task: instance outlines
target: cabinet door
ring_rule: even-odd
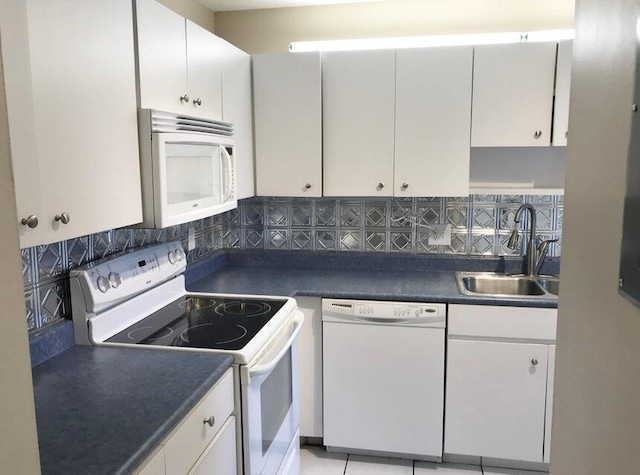
[[[231,416],[217,434],[214,439],[205,450],[200,458],[188,473],[188,475],[210,475],[214,474],[237,475],[235,416]]]
[[[222,69],[222,104],[223,120],[234,125],[236,172],[235,176],[237,190],[237,200],[255,196],[254,175],[253,128],[251,82],[251,59],[250,55],[222,39],[218,38]]]
[[[448,347],[445,430],[445,453],[537,462],[542,462],[545,414],[547,371],[547,345],[455,340],[450,340]]]
[[[325,196],[393,196],[393,186],[395,87],[395,51],[391,50],[357,51],[324,53],[322,57],[323,120],[324,182],[323,187]]]
[[[476,147],[517,146],[549,146],[551,142],[551,128],[556,51],[556,43],[524,43],[520,44],[492,45],[476,46],[474,60],[472,127],[471,146]]]
[[[222,100],[220,44],[219,40],[214,34],[186,19],[187,70],[189,99],[189,114],[199,117],[215,120],[222,120]]]
[[[322,407],[323,403],[322,394],[322,299],[317,297],[295,297],[299,308],[304,313],[304,322],[300,334],[299,356],[300,380],[300,436],[305,437],[323,437],[322,418]]]
[[[567,146],[569,114],[570,87],[571,77],[572,48],[573,42],[569,40],[559,42],[558,49],[555,96],[554,117],[553,140],[553,146]]]
[[[48,243],[137,223],[142,219],[135,91],[132,6],[129,0],[102,1],[98,0],[80,0],[61,2],[30,0],[28,4],[30,48],[36,139],[42,197],[46,200],[39,227],[38,244]],[[71,220],[66,225],[53,218],[67,212]]]
[[[547,384],[546,404],[545,415],[544,449],[544,456],[543,461],[550,464],[551,433],[552,425],[553,400],[554,388],[555,364],[556,346],[552,344],[549,349]]]
[[[188,94],[185,19],[173,11],[153,0],[136,0],[136,15],[138,51],[140,107],[185,114],[191,112],[192,103],[181,100],[182,95]]]
[[[253,57],[254,102],[256,158],[256,193],[261,196],[294,196],[317,197],[322,195],[322,115],[320,57],[318,52],[297,54],[259,55]]]
[[[396,62],[396,111],[394,195],[406,197],[415,196],[465,196],[469,194],[470,139],[473,47],[398,50]]]

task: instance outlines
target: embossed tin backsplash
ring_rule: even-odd
[[[21,250],[28,326],[31,332],[70,315],[68,275],[69,270],[85,263],[123,250],[180,238],[186,251],[189,226],[194,228],[197,247],[186,256],[190,264],[224,248],[375,252],[429,254],[487,255],[522,255],[522,245],[515,252],[506,247],[516,210],[523,203],[531,203],[537,210],[537,234],[542,239],[561,238],[563,211],[563,196],[474,195],[467,198],[423,198],[401,199],[384,198],[346,199],[253,198],[240,201],[239,208],[220,215],[165,229],[117,229],[47,245]],[[451,246],[429,246],[427,225],[450,224],[452,228]],[[560,256],[561,241],[550,246],[549,256]],[[528,229],[528,213],[519,229]]]

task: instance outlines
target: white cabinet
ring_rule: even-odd
[[[254,110],[255,118],[256,190],[259,196],[294,196],[317,197],[322,195],[322,112],[320,58],[319,53],[303,53],[298,54],[258,55],[253,57]]]
[[[53,2],[45,0],[29,0],[27,4],[29,31],[29,49],[20,52],[28,57],[32,86],[29,101],[19,103],[7,101],[11,134],[18,131],[13,157],[19,222],[33,215],[39,220],[37,227],[19,225],[22,248],[59,241],[108,229],[137,223],[142,220],[135,92],[135,74],[132,7],[129,0],[107,2],[96,0]],[[7,97],[22,92],[13,90],[14,85],[25,79],[22,71],[6,68]],[[30,131],[31,149],[23,148],[24,131]]]
[[[237,471],[236,432],[236,419],[234,415],[234,391],[233,370],[229,369],[216,384],[172,431],[139,468],[135,473],[147,475],[174,475],[216,473],[235,475]]]
[[[451,340],[448,346],[447,380],[446,385],[445,451],[449,453],[537,462],[542,462],[547,373],[547,347],[543,345],[477,341]]]
[[[224,121],[232,123],[234,127],[236,173],[235,175],[237,200],[255,196],[254,175],[253,129],[252,102],[251,67],[251,56],[223,39],[218,38],[220,57],[222,68],[222,117]]]
[[[573,43],[571,40],[560,41],[558,47],[558,51],[556,71],[556,81],[554,111],[553,146],[567,146],[569,114],[570,85],[571,79],[572,47]]]
[[[136,27],[139,92],[139,107],[190,115],[215,120],[221,120],[222,114],[221,72],[217,38],[213,34],[189,21],[154,0],[136,0]]]
[[[556,345],[549,345],[549,351],[547,377],[546,413],[545,418],[544,449],[544,454],[543,461],[546,463],[550,463],[551,435],[552,423],[553,403],[554,387],[555,367]]]
[[[395,125],[394,196],[467,196],[469,192],[469,171],[473,47],[433,48],[398,50],[396,54],[396,92]]]
[[[444,449],[447,454],[463,455],[541,463],[548,462],[549,438],[553,384],[553,368],[555,361],[555,347],[548,343],[555,341],[557,310],[533,308],[450,305],[448,332],[445,431]]]
[[[473,87],[473,106],[471,147],[547,146],[551,144],[551,128],[557,43],[520,43],[501,45],[484,45],[475,47]]]
[[[322,422],[323,418],[322,379],[322,300],[318,297],[296,297],[299,310],[304,313],[304,322],[300,333],[299,358],[300,384],[300,436],[323,438],[323,427]]]
[[[394,119],[395,107],[395,50],[380,50],[376,51],[323,52],[322,61],[323,138],[323,188],[325,196],[393,196]]]

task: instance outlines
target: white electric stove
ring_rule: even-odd
[[[130,251],[83,266],[70,272],[72,310],[76,343],[110,346],[184,351],[206,351],[233,355],[240,382],[241,418],[244,474],[299,474],[299,404],[297,336],[302,326],[303,316],[297,309],[295,299],[284,297],[197,293],[186,292],[183,273],[186,268],[186,257],[180,241]]]

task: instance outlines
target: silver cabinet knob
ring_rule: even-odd
[[[533,358],[531,361],[531,363],[533,366],[537,366],[539,362],[537,358]]]
[[[542,135],[542,131],[538,130],[534,132],[534,137],[535,139],[539,139]]]
[[[216,417],[212,416],[207,419],[204,419],[204,424],[206,425],[210,425],[208,426],[213,427],[215,423],[215,418]]]
[[[385,186],[383,182],[379,182],[381,183],[378,183],[377,188],[378,190],[382,190],[384,187]]]
[[[568,131],[566,131],[565,134],[565,138],[568,138]]]
[[[26,218],[21,219],[21,224],[24,225],[28,226],[30,228],[37,228],[39,221],[36,215],[31,215]]]
[[[200,98],[198,98],[193,100],[193,104],[199,106],[203,103],[202,102]]]
[[[306,183],[305,185],[305,189],[307,189],[307,190],[311,188],[313,186],[309,183]]]
[[[189,98],[188,94],[184,94],[184,95],[180,97],[180,99],[181,103],[185,103],[189,102]]]
[[[401,190],[406,190],[409,186],[409,184],[405,182],[401,184]]]
[[[64,212],[59,215],[56,215],[55,217],[55,221],[61,222],[64,224],[68,224],[70,221],[70,216],[68,212]]]

